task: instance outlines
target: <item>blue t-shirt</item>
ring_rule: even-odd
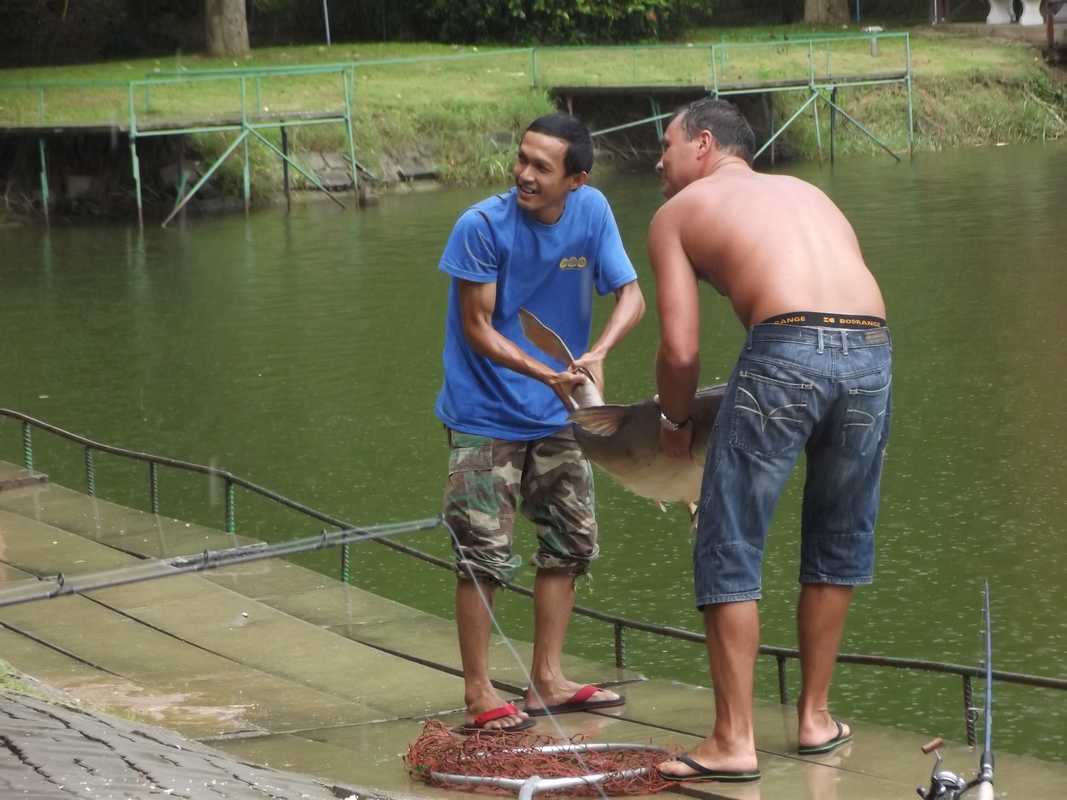
[[[550,435],[567,424],[568,412],[550,387],[477,354],[468,344],[463,330],[457,278],[478,283],[496,283],[496,304],[492,319],[494,328],[529,354],[559,371],[566,366],[538,349],[524,336],[517,312],[525,307],[560,335],[576,358],[589,348],[593,290],[604,296],[637,279],[624,247],[606,198],[596,189],[585,185],[568,195],[562,217],[553,225],[543,224],[517,206],[516,190],[490,197],[465,211],[454,226],[438,267],[452,277],[443,352],[444,380],[435,405],[435,413],[450,429],[508,440],[530,440]]]

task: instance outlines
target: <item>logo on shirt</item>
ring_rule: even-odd
[[[586,267],[588,262],[586,256],[576,257],[571,256],[560,260],[559,267],[562,270],[566,270],[581,269]]]

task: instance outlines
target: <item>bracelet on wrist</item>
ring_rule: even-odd
[[[691,417],[687,417],[684,421],[678,422],[673,420],[660,409],[660,425],[670,431],[678,431],[690,424],[691,420]]]

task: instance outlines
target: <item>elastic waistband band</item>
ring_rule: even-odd
[[[764,320],[760,324],[768,324],[813,327],[848,329],[869,329],[886,327],[886,321],[880,317],[849,314],[840,314],[804,311],[798,311],[776,315]]]

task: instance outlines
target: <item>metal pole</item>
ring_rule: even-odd
[[[777,668],[780,703],[783,705],[787,705],[789,701],[788,694],[788,689],[786,677],[786,657],[779,655],[777,658]]]
[[[712,86],[715,97],[717,98],[719,93],[718,74],[716,59],[716,45],[712,45],[710,49],[711,57]]]
[[[621,623],[617,622],[614,625],[614,638],[615,664],[617,668],[621,669],[625,667],[625,648],[623,636],[624,629]]]
[[[23,464],[26,470],[33,471],[32,426],[27,422],[23,422],[22,431],[23,455]]]
[[[968,674],[962,677],[963,683],[963,696],[965,720],[966,741],[969,746],[975,746],[976,742],[975,720],[973,710],[973,690],[971,678]]]
[[[343,73],[343,84],[345,104],[345,124],[352,169],[353,190],[357,209],[359,205],[359,186],[358,167],[356,159],[352,121],[352,103],[355,91],[354,70]]]
[[[323,0],[323,4],[325,27],[326,43],[328,47],[331,46],[331,41],[329,19],[328,0]]]
[[[49,222],[49,207],[50,203],[47,170],[45,143],[43,137],[38,139],[41,170],[40,175],[42,203],[46,224]]]
[[[660,108],[658,102],[654,96],[650,96],[650,105],[652,113],[655,119],[655,124],[657,136],[657,142],[662,142],[664,134]]]
[[[835,137],[836,115],[836,104],[838,87],[834,86],[831,91],[830,127],[830,160],[832,165],[835,160]]]
[[[812,104],[818,153],[821,162],[822,156],[821,127],[818,111],[818,103],[816,99],[816,102]],[[817,90],[813,90],[815,98],[821,98],[821,93]]]
[[[913,155],[914,149],[913,120],[912,68],[912,63],[910,45],[910,34],[905,34],[906,60],[907,105],[909,155]]]
[[[350,583],[350,559],[349,544],[345,543],[341,548],[341,580],[346,584]]]
[[[813,94],[801,106],[786,122],[753,156],[753,160],[759,157],[765,149],[773,145],[774,141],[797,119],[818,96]]]
[[[281,140],[283,156],[282,162],[283,172],[283,185],[287,208],[287,213],[290,209],[290,185],[288,159],[288,135],[285,125],[280,127],[281,135]]]
[[[95,479],[95,473],[93,452],[92,447],[85,447],[84,459],[86,474],[86,491],[89,496],[95,496],[96,492]]]
[[[135,188],[139,226],[143,228],[143,207],[141,181],[138,155],[136,144],[137,133],[136,122],[136,111],[134,101],[133,85],[131,81],[128,88],[129,131],[131,158],[131,165]]]
[[[158,515],[160,509],[158,485],[158,465],[154,461],[149,463],[149,476],[150,504],[151,512]]]
[[[902,159],[858,121],[846,112],[841,106],[834,103],[827,98],[823,97],[822,99],[836,109],[843,116],[883,149],[890,155],[899,162]]]
[[[45,90],[43,86],[39,90],[38,104],[39,108],[39,121],[43,124],[45,120]]]
[[[248,138],[246,136],[243,141],[243,196],[245,213],[248,214],[250,207],[250,162]],[[246,102],[246,81],[243,76],[240,80],[241,96],[241,105],[242,127],[247,126]]]
[[[250,128],[243,131],[216,161],[185,196],[182,201],[161,224],[161,227],[165,227],[185,206],[197,192],[210,178],[227,157],[241,144],[248,135],[253,132]]]
[[[226,532],[230,534],[235,534],[236,530],[235,513],[235,487],[231,479],[227,478],[225,482],[225,520]]]

